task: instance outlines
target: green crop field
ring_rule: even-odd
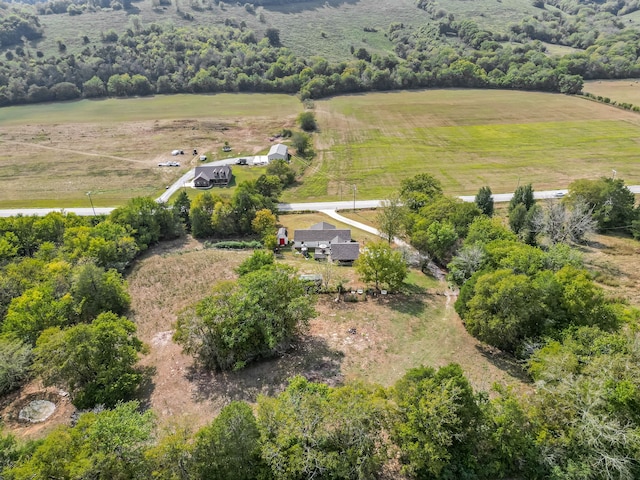
[[[383,198],[398,187],[402,179],[422,172],[431,173],[442,182],[444,189],[451,194],[473,194],[483,185],[490,185],[495,193],[512,191],[518,183],[532,183],[536,189],[566,188],[576,178],[594,178],[610,174],[613,168],[629,183],[640,183],[640,165],[636,162],[640,136],[640,115],[575,97],[531,92],[455,90],[434,90],[346,96],[315,102],[321,130],[316,139],[317,158],[307,167],[304,180],[298,188],[285,194],[287,199],[333,200],[350,198],[355,184],[358,198]]]

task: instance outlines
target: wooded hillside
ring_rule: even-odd
[[[57,0],[31,5],[1,4],[0,43],[3,58],[0,64],[0,105],[27,103],[88,97],[145,95],[178,92],[233,92],[242,91],[298,93],[302,99],[352,92],[427,87],[471,87],[529,89],[574,93],[581,92],[583,79],[637,77],[640,73],[637,55],[640,32],[634,28],[637,2],[594,3],[558,2],[527,4],[520,14],[508,9],[511,21],[501,27],[493,26],[484,14],[461,10],[461,1],[445,4],[424,0],[411,4],[405,0],[396,0],[382,22],[374,5],[336,3],[329,7],[364,17],[364,27],[339,23],[338,15],[333,30],[309,30],[301,41],[287,42],[297,18],[311,19],[324,8],[312,2],[261,2],[230,6],[223,3],[194,0],[188,5],[162,0],[147,2],[73,2]],[[353,39],[347,51],[334,50],[330,57],[299,55],[340,37]],[[408,7],[415,13],[415,21],[397,21],[393,14],[397,6],[398,18],[405,18]],[[550,54],[553,44],[570,47],[563,56]],[[477,7],[482,2],[466,2]]]

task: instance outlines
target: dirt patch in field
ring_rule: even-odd
[[[34,439],[43,437],[57,426],[71,423],[72,415],[77,411],[72,404],[67,393],[58,389],[50,387],[46,388],[39,382],[31,382],[20,390],[4,397],[0,406],[0,414],[5,428],[20,439]],[[33,423],[19,418],[20,411],[35,400],[45,400],[51,402],[55,405],[55,410],[45,421]]]

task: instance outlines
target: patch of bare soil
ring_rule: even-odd
[[[3,398],[0,404],[0,415],[6,429],[20,439],[32,439],[41,438],[58,426],[71,423],[72,416],[77,410],[72,404],[67,393],[58,389],[49,387],[43,387],[40,382],[31,382],[21,389]],[[20,411],[35,400],[46,400],[53,403],[56,408],[52,415],[42,422],[33,423],[19,418]]]

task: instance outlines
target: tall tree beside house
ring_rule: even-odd
[[[394,250],[385,242],[377,242],[366,247],[355,262],[355,268],[363,281],[368,283],[373,281],[377,290],[383,285],[390,290],[398,290],[401,286],[408,273],[406,262],[403,257],[401,252]]]
[[[191,204],[189,215],[192,233],[195,238],[205,238],[209,237],[213,234],[212,221],[212,216],[217,199],[212,196],[210,192],[203,192],[194,198]]]
[[[379,230],[383,233],[389,244],[393,241],[394,237],[402,234],[404,230],[407,213],[406,209],[402,204],[400,199],[397,195],[383,201],[383,205],[376,216],[376,218]]]
[[[262,209],[257,211],[253,220],[252,221],[252,228],[255,233],[259,235],[263,238],[267,235],[272,235],[276,228],[277,221],[276,217],[271,210],[267,209]]]

